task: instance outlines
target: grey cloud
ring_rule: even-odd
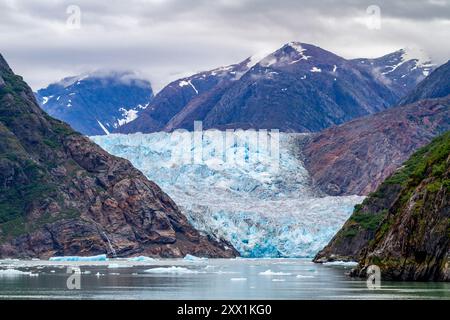
[[[38,1],[16,0],[5,0],[0,3],[0,49],[16,71],[21,74],[36,89],[65,76],[98,69],[131,69],[139,71],[149,79],[157,89],[178,77],[192,73],[242,61],[250,55],[273,50],[290,41],[299,41],[315,44],[348,58],[379,56],[406,46],[423,47],[439,64],[449,59],[449,46],[450,6],[448,0],[400,1],[377,0],[367,1],[345,0],[341,1],[253,0],[153,0],[110,1],[76,0],[67,1],[45,0]],[[381,8],[382,30],[369,30],[363,23],[366,8],[373,3]],[[81,30],[67,30],[65,22],[67,18],[66,7],[72,4],[78,5],[82,10]]]

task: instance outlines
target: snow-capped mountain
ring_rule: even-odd
[[[431,73],[437,66],[431,62],[431,58],[421,49],[405,48],[378,58],[372,59],[356,59],[353,61],[357,63],[362,67],[367,67],[368,68],[391,88],[402,96],[414,89],[416,85]]]
[[[254,128],[279,129],[283,131],[306,132],[315,132],[352,119],[384,110],[392,106],[430,72],[434,67],[427,58],[414,55],[411,51],[401,50],[377,59],[360,59],[348,60],[313,45],[296,42],[291,42],[261,60],[249,59],[236,65],[197,74],[191,77],[175,81],[162,90],[155,98],[148,109],[137,119],[122,127],[117,131],[124,133],[166,131],[172,131],[178,128],[192,130],[194,120],[202,120],[204,128]]]
[[[41,107],[52,116],[68,123],[76,130],[86,135],[99,135],[108,134],[119,127],[137,118],[139,113],[146,109],[153,97],[153,93],[150,82],[140,78],[134,73],[126,71],[98,71],[91,74],[84,74],[79,76],[69,77],[38,91],[36,96]]]
[[[199,73],[189,77],[180,79],[171,83],[164,88],[157,94],[145,112],[141,113],[140,117],[134,121],[124,126],[117,129],[116,132],[128,133],[133,132],[154,132],[164,130],[165,126],[176,127],[183,127],[173,118],[185,109],[190,109],[190,104],[200,105],[204,105],[205,95],[214,100],[212,95],[220,97],[222,91],[235,81],[239,80],[242,75],[252,66],[253,60],[250,58],[242,62],[237,64],[219,68],[209,71]],[[201,118],[206,115],[205,111],[201,108],[197,108],[193,111],[195,115],[194,119]],[[193,121],[186,122],[184,116],[181,120],[185,122],[189,126],[193,126]],[[176,124],[168,124],[171,120]]]

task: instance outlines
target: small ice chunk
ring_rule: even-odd
[[[272,279],[273,282],[285,282],[285,279]]]
[[[259,275],[270,276],[276,276],[287,275],[291,275],[291,273],[280,272],[276,272],[272,271],[269,269],[263,272],[260,272]]]
[[[314,278],[314,276],[308,275],[309,276],[301,275],[300,274],[295,277],[300,279],[301,278]]]
[[[108,265],[108,269],[112,269],[125,268],[130,267],[127,265],[115,263],[112,263]]]
[[[164,274],[164,273],[171,274],[187,274],[198,273],[198,271],[191,270],[183,267],[178,267],[173,266],[169,267],[164,267],[148,269],[143,272],[149,273]]]
[[[202,257],[198,257],[188,254],[184,257],[184,259],[185,261],[198,262],[207,260],[207,258]]]
[[[108,260],[107,256],[103,254],[104,255],[90,256],[83,257],[79,256],[69,256],[55,257],[51,257],[48,261],[61,262],[84,262],[103,261],[108,261]]]
[[[155,259],[150,257],[144,256],[140,256],[136,257],[128,258],[127,260],[131,262],[151,262],[158,261]]]
[[[331,261],[333,262],[329,262],[323,263],[323,265],[332,266],[339,266],[354,267],[358,265],[358,262],[352,261]]]
[[[7,277],[26,276],[36,276],[39,274],[34,274],[31,272],[27,272],[14,269],[7,269],[5,270],[0,270],[0,277]]]
[[[229,280],[234,281],[247,281],[247,278],[232,278]]]

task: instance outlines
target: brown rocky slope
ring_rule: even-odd
[[[380,113],[352,121],[323,131],[302,142],[302,157],[315,185],[324,192],[331,195],[366,195],[376,190],[378,186],[419,148],[427,144],[435,137],[450,129],[450,95],[444,98],[423,100],[404,106],[396,107]]]
[[[57,255],[92,255],[105,253],[120,256],[145,255],[163,257],[179,257],[189,254],[212,257],[233,257],[238,254],[228,243],[217,242],[202,235],[192,227],[171,199],[154,183],[148,180],[126,160],[112,156],[64,123],[50,117],[39,108],[31,90],[19,76],[15,75],[0,54],[0,257],[29,258],[33,257],[46,258]]]

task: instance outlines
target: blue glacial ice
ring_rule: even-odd
[[[132,257],[127,259],[127,261],[134,262],[153,262],[158,261],[155,259],[150,257],[144,256],[140,256],[136,257]]]
[[[333,197],[320,195],[310,185],[310,178],[298,156],[299,151],[295,142],[299,135],[280,133],[278,165],[274,166],[272,151],[261,148],[257,148],[248,141],[222,145],[225,151],[222,155],[218,150],[220,136],[205,135],[199,144],[192,144],[193,133],[161,133],[148,134],[114,135],[91,137],[91,139],[112,154],[128,159],[150,179],[156,182],[177,204],[193,225],[202,232],[218,239],[224,239],[230,242],[240,253],[243,257],[311,257],[323,248],[349,217],[355,204],[361,203],[364,198],[357,196]],[[245,159],[244,163],[227,161],[229,154]],[[199,151],[202,162],[193,162]]]
[[[108,260],[107,256],[103,254],[104,255],[90,256],[85,257],[79,256],[70,256],[52,257],[48,260],[50,261],[59,262],[87,262],[104,261],[108,261]]]
[[[207,258],[202,257],[198,257],[188,254],[184,257],[184,259],[183,260],[191,262],[204,262],[208,260]]]

